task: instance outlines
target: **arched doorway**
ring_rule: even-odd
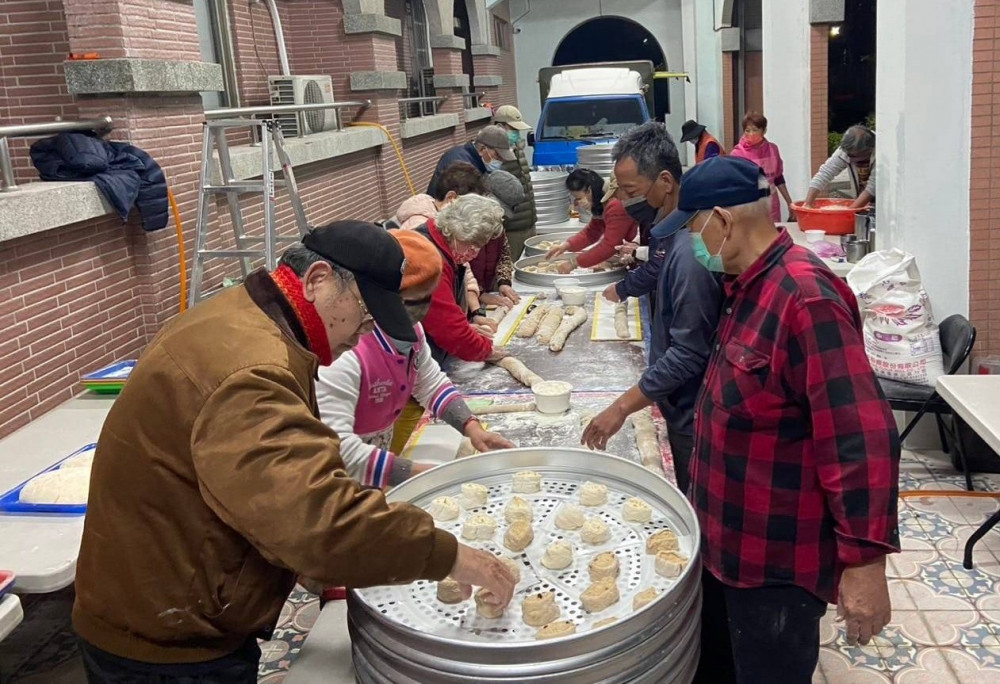
[[[598,17],[580,24],[566,35],[556,49],[551,66],[561,66],[594,62],[650,60],[658,71],[667,71],[666,57],[656,38],[643,26],[631,20],[619,17]],[[666,79],[654,80],[654,117],[662,122],[665,114],[669,113],[669,85]]]

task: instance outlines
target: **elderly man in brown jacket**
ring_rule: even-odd
[[[405,254],[399,242],[377,226],[358,222],[337,222],[308,233],[301,246],[289,249],[276,272],[254,271],[242,286],[230,289],[172,321],[148,346],[109,414],[99,439],[76,581],[77,597],[73,615],[89,682],[256,682],[259,637],[268,637],[298,574],[330,585],[356,587],[451,577],[490,589],[497,603],[509,602],[515,584],[509,570],[492,555],[460,544],[452,535],[437,529],[428,513],[407,504],[387,504],[381,492],[364,489],[343,470],[337,435],[318,418],[314,386],[317,368],[352,347],[377,322],[385,333],[403,341],[416,341],[400,295]]]

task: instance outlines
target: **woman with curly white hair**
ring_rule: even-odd
[[[491,339],[470,323],[467,312],[465,278],[468,263],[474,259],[485,245],[502,234],[504,211],[496,200],[476,195],[471,194],[458,197],[418,230],[426,235],[442,254],[443,264],[441,279],[430,299],[430,307],[423,324],[434,357],[439,363],[451,355],[465,361],[495,360],[504,354],[494,351]]]

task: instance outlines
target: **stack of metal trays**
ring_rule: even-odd
[[[570,196],[565,184],[568,173],[561,171],[532,171],[530,175],[534,196],[538,225],[546,225],[557,224],[567,221],[570,215]]]
[[[473,600],[448,605],[437,600],[434,581],[350,591],[348,619],[357,682],[370,684],[690,684],[699,656],[700,606],[699,531],[694,511],[683,495],[663,477],[625,459],[580,449],[556,448],[529,448],[501,451],[451,462],[406,482],[386,495],[389,501],[407,501],[426,508],[436,496],[460,497],[461,484],[476,482],[489,488],[486,505],[464,511],[458,520],[436,524],[458,535],[465,517],[480,512],[499,520],[500,526],[491,540],[470,542],[474,546],[515,561],[523,577],[505,614],[496,620],[478,616]],[[512,476],[525,469],[542,475],[541,492],[517,495],[531,502],[535,540],[520,554],[503,546],[505,504],[512,498]],[[584,509],[588,515],[602,519],[612,531],[607,542],[593,546],[582,543],[579,531],[560,530],[553,522],[561,505],[579,502],[580,488],[587,481],[607,485],[609,495],[606,505]],[[595,555],[608,552],[617,556],[621,568],[616,580],[621,599],[602,611],[592,614],[582,609],[580,594],[590,583],[588,564]],[[543,591],[554,592],[562,620],[574,622],[576,633],[547,640],[536,640],[536,629],[523,623],[521,603],[526,596]],[[689,559],[677,577],[670,580],[654,572],[655,558],[645,548],[650,536],[668,528],[676,534],[680,554]],[[539,562],[548,544],[556,540],[569,541],[574,547],[574,562],[564,570],[549,570]],[[637,496],[652,506],[652,517],[649,523],[629,523],[622,517],[623,502]],[[632,598],[652,587],[659,593],[649,604],[634,611]]]
[[[612,151],[614,144],[596,144],[594,145],[584,145],[577,148],[577,153],[578,167],[586,168],[592,170],[605,179],[609,179],[613,171]]]

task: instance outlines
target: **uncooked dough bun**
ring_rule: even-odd
[[[659,590],[654,587],[650,587],[645,590],[636,594],[633,598],[633,610],[637,611],[644,607],[659,597]]]
[[[655,564],[655,569],[656,573],[664,577],[671,579],[678,578],[686,565],[689,559],[674,551],[661,551],[656,555]]]
[[[505,611],[505,607],[492,604],[487,602],[487,598],[493,598],[493,594],[484,588],[480,588],[474,595],[478,616],[489,619],[497,619],[503,616]]]
[[[442,496],[433,499],[427,510],[434,519],[438,521],[449,521],[457,519],[460,513],[460,507],[458,501],[451,497]]]
[[[569,503],[563,503],[558,511],[555,519],[555,523],[558,528],[564,530],[577,530],[583,526],[586,517],[583,511],[579,506]]]
[[[519,522],[518,521],[531,523],[533,516],[533,511],[530,503],[524,499],[518,496],[514,496],[508,503],[504,511],[505,520],[509,523]]]
[[[551,591],[528,595],[522,602],[522,608],[523,620],[528,626],[541,627],[558,619],[562,613],[555,599],[555,594]]]
[[[490,540],[494,535],[497,524],[494,518],[485,514],[473,514],[468,517],[463,526],[461,536],[467,540]]]
[[[500,560],[511,572],[515,579],[515,584],[520,583],[522,577],[521,570],[522,566],[514,560],[505,557],[501,557]]]
[[[606,485],[587,481],[580,488],[579,497],[581,505],[591,507],[602,506],[606,504],[608,500],[608,489]]]
[[[647,540],[646,547],[646,553],[654,555],[662,551],[675,551],[679,550],[679,543],[676,534],[671,530],[663,530],[653,535]]]
[[[544,567],[555,570],[561,570],[570,566],[573,561],[573,548],[571,544],[564,540],[557,540],[548,545],[541,562]]]
[[[592,581],[596,581],[607,578],[613,579],[617,578],[620,572],[620,564],[616,555],[612,552],[604,552],[594,557],[589,564],[589,573]]]
[[[620,599],[620,594],[615,579],[611,578],[604,578],[596,581],[585,590],[581,595],[581,602],[585,610],[590,613],[600,612],[606,609],[615,603]]]
[[[78,454],[67,459],[60,464],[60,469],[65,468],[91,468],[92,466],[96,450],[92,449],[79,454]]]
[[[650,521],[652,516],[652,507],[642,499],[635,497],[627,499],[623,506],[622,513],[623,519],[629,522],[646,523]]]
[[[556,621],[543,626],[536,634],[536,639],[541,640],[555,638],[575,634],[576,632],[576,624],[570,621]]]
[[[477,483],[466,483],[461,486],[461,502],[464,508],[468,509],[480,507],[484,506],[487,502],[489,491],[487,487]]]
[[[23,503],[38,504],[83,505],[88,501],[90,478],[90,468],[62,468],[39,474],[27,483],[20,492],[19,501]]]
[[[512,492],[517,493],[535,493],[540,492],[542,476],[538,472],[532,471],[520,471],[513,476]]]
[[[440,602],[448,604],[460,603],[464,600],[460,583],[449,577],[443,580],[438,582],[437,589],[437,597]]]
[[[581,538],[586,543],[594,545],[602,544],[608,541],[611,535],[609,527],[603,520],[595,516],[587,519],[581,530]]]
[[[530,523],[519,521],[510,525],[505,533],[503,542],[506,547],[512,551],[518,552],[522,551],[533,541],[534,537],[533,530]]]

